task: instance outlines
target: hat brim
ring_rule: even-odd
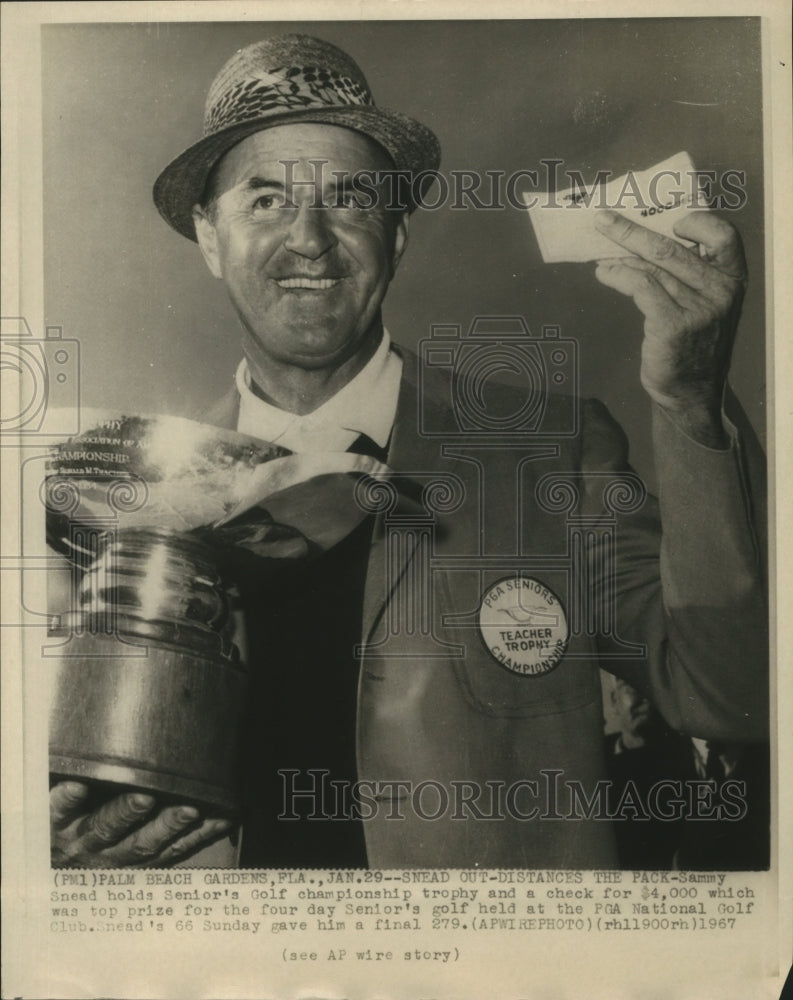
[[[165,221],[183,236],[196,242],[192,208],[202,199],[210,173],[221,157],[235,145],[251,134],[280,125],[304,123],[332,124],[358,131],[377,142],[389,155],[396,170],[409,172],[414,176],[425,171],[436,171],[440,163],[440,145],[432,130],[406,115],[373,106],[356,105],[305,109],[241,122],[206,137],[190,147],[168,165],[156,180],[153,191],[154,202]],[[427,185],[433,176],[427,175]],[[407,207],[411,210],[416,206],[411,204]]]

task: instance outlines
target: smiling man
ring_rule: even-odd
[[[338,126],[315,124],[279,125],[241,140],[222,160],[211,177],[209,206],[195,211],[196,237],[212,274],[223,280],[245,331],[244,346],[250,377],[260,393],[280,408],[299,414],[310,413],[345,385],[371,360],[383,337],[380,306],[406,244],[407,216],[386,209],[384,191],[377,206],[361,208],[365,201],[352,185],[356,176],[394,170],[386,152],[366,136]]]
[[[162,217],[180,234],[198,243],[211,273],[223,282],[242,327],[244,353],[234,388],[203,417],[298,451],[362,450],[384,459],[396,473],[426,484],[435,475],[448,496],[424,489],[425,512],[403,537],[373,511],[346,540],[313,562],[285,567],[276,584],[255,577],[240,581],[251,672],[241,850],[234,863],[250,866],[614,867],[617,858],[610,826],[576,810],[604,776],[598,666],[605,666],[649,694],[670,725],[702,739],[763,741],[767,724],[762,459],[725,384],[745,280],[741,243],[731,226],[706,213],[690,215],[678,234],[698,244],[698,252],[603,211],[601,230],[634,256],[600,263],[598,280],[633,298],[645,318],[641,379],[652,401],[660,502],[612,503],[607,484],[635,490],[624,434],[598,403],[586,402],[574,436],[565,431],[556,400],[543,399],[543,439],[483,446],[475,434],[463,441],[455,405],[460,383],[426,367],[384,331],[379,309],[406,246],[408,216],[417,203],[392,204],[388,179],[399,173],[414,193],[440,160],[438,142],[429,130],[406,116],[376,108],[359,67],[335,46],[304,36],[284,36],[252,45],[232,56],[209,90],[204,137],[166,168],[154,188]],[[227,831],[230,822],[138,793],[121,795],[86,815],[84,785],[65,781],[52,790],[54,864],[65,865],[174,864]],[[569,553],[568,518],[541,491],[556,476],[574,483],[573,517],[588,525],[579,555]],[[494,404],[513,414],[526,402],[515,389],[501,389]],[[436,567],[422,545],[431,524]]]

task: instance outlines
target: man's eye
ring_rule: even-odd
[[[268,210],[278,208],[283,205],[283,199],[280,195],[274,194],[266,194],[258,197],[253,204],[253,208],[256,209]]]

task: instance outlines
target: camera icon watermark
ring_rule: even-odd
[[[420,412],[418,424],[423,435],[443,437],[448,440],[475,437],[511,438],[548,435],[567,437],[577,434],[579,419],[579,354],[577,340],[561,337],[559,326],[543,325],[541,336],[533,335],[522,316],[482,316],[475,318],[464,335],[459,325],[433,324],[430,336],[419,343]],[[434,405],[440,395],[450,407],[454,418],[454,427],[439,416],[446,408]]]
[[[18,445],[32,438],[68,435],[79,431],[80,367],[80,345],[76,339],[63,338],[62,326],[47,326],[44,338],[35,338],[25,317],[1,317],[0,322],[0,372],[2,376],[2,404],[0,408],[0,445]]]

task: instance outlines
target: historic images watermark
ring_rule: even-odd
[[[41,590],[36,582],[55,574],[72,577],[65,587],[76,594],[78,581],[45,544],[40,528],[46,507],[72,506],[78,500],[73,491],[49,478],[47,469],[51,445],[79,432],[81,391],[80,344],[78,339],[64,336],[63,326],[48,325],[42,337],[35,334],[25,316],[0,317],[0,372],[2,376],[2,412],[0,418],[0,445],[10,453],[15,448],[20,458],[12,470],[19,499],[13,547],[7,545],[0,559],[8,600],[4,602],[3,626],[46,634],[52,621],[48,607],[39,606],[34,595]],[[42,652],[46,655],[52,644],[42,644]],[[114,510],[108,509],[109,520],[115,521]]]
[[[309,208],[398,211],[418,210],[497,211],[539,208],[576,210],[581,208],[638,209],[648,216],[684,204],[691,208],[738,211],[746,205],[747,172],[734,166],[726,169],[658,169],[645,179],[633,169],[621,176],[609,169],[599,169],[587,174],[557,158],[541,158],[537,168],[523,168],[510,172],[501,169],[477,170],[458,168],[445,171],[430,169],[415,173],[397,170],[363,170],[353,172],[329,168],[329,162],[321,157],[306,160],[312,171],[309,177],[294,177],[298,160],[281,159],[279,176],[253,179],[247,187],[256,210],[296,209],[295,195],[300,188],[310,191],[311,198],[305,200]],[[205,205],[210,208],[216,198],[210,181]]]
[[[65,408],[71,408],[73,420],[77,421],[80,396],[80,345],[77,339],[63,337],[63,327],[47,326],[44,337],[35,337],[25,317],[1,317],[0,322],[0,369],[3,381],[2,410],[0,417],[0,446],[14,446],[33,439],[77,430],[77,425],[63,427],[61,414]],[[53,420],[57,417],[59,422],[54,427]]]
[[[652,820],[671,823],[683,820],[740,822],[747,814],[746,782],[731,778],[719,783],[711,779],[664,779],[641,791],[633,781],[628,781],[616,791],[611,781],[602,779],[588,787],[578,779],[566,779],[561,769],[540,769],[538,778],[514,781],[457,779],[444,782],[430,778],[416,782],[404,779],[348,781],[329,779],[329,771],[320,768],[307,770],[285,769],[278,771],[282,784],[281,821],[337,821],[381,817],[391,821],[404,821],[410,814],[428,822],[444,819],[460,821],[567,821],[648,822]]]

